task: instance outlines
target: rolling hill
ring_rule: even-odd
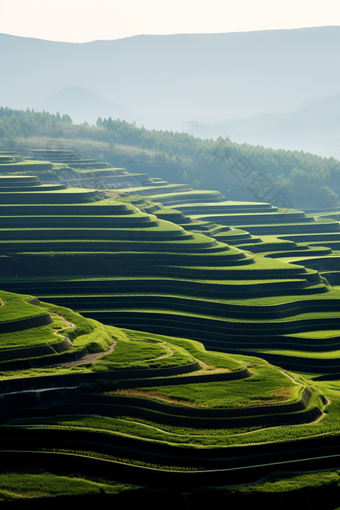
[[[108,117],[125,119],[130,122],[136,121],[140,121],[139,117],[128,109],[109,100],[105,99],[97,94],[84,87],[76,86],[71,87],[67,87],[61,90],[39,102],[35,107],[39,110],[44,110],[52,113],[63,112],[68,112],[74,122],[78,124],[86,121],[94,125],[99,117]]]

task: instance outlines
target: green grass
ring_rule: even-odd
[[[322,340],[322,339],[326,339],[337,338],[340,336],[340,330],[327,330],[325,331],[312,331],[304,333],[299,333],[292,335],[284,335],[288,338],[286,339],[289,340],[289,337],[308,338],[314,339],[314,338]]]
[[[247,236],[248,232],[237,229],[221,231],[221,225],[203,222],[195,226],[204,226],[205,231],[186,232],[182,227],[168,221],[157,219],[157,214],[181,223],[180,212],[190,208],[202,211],[192,217],[205,217],[204,208],[224,206],[222,201],[205,205],[204,200],[220,199],[218,192],[200,191],[166,193],[173,185],[159,186],[154,199],[160,202],[164,199],[165,207],[154,204],[144,196],[130,197],[117,201],[110,199],[105,201],[100,194],[93,197],[92,205],[108,205],[108,216],[113,227],[115,222],[131,224],[145,218],[158,223],[151,226],[139,224],[132,229],[121,227],[111,229],[112,235],[116,232],[155,234],[155,242],[131,242],[131,246],[112,242],[107,250],[109,263],[102,265],[101,253],[94,241],[89,249],[95,250],[88,259],[73,256],[77,250],[87,248],[86,243],[74,242],[73,253],[66,251],[56,255],[52,252],[48,255],[21,256],[24,262],[35,259],[37,277],[26,275],[18,279],[9,272],[3,271],[1,282],[9,285],[20,280],[26,290],[43,289],[42,295],[59,296],[59,302],[70,297],[70,304],[77,302],[88,311],[111,311],[109,305],[105,306],[105,298],[112,296],[112,324],[126,313],[131,312],[124,325],[128,327],[138,327],[139,314],[151,329],[159,316],[163,332],[183,335],[190,330],[192,338],[204,336],[207,345],[239,349],[242,343],[255,336],[255,324],[262,328],[255,342],[260,343],[262,332],[270,340],[268,332],[273,332],[273,346],[277,336],[283,343],[282,332],[297,329],[308,319],[332,319],[332,323],[340,317],[333,301],[340,299],[340,289],[324,285],[318,277],[317,271],[286,263],[288,259],[302,264],[302,259],[292,257],[283,261],[263,258],[263,253],[252,254],[249,250],[256,250],[255,239],[249,248],[244,244],[245,252],[212,239],[214,233],[226,240],[231,236]],[[120,415],[113,418],[102,416],[109,407],[97,407],[98,416],[66,415],[51,407],[58,416],[45,417],[10,422],[1,428],[20,426],[24,437],[25,427],[51,430],[63,428],[77,432],[84,431],[102,431],[101,437],[109,443],[113,436],[130,437],[140,441],[170,446],[182,445],[189,449],[242,446],[270,443],[299,441],[303,445],[303,438],[338,435],[340,428],[340,382],[313,381],[313,374],[299,375],[273,366],[257,357],[254,350],[254,357],[209,351],[198,341],[110,327],[85,318],[69,309],[43,303],[41,308],[25,304],[24,297],[12,302],[4,293],[0,293],[4,305],[0,307],[0,320],[15,320],[32,308],[36,314],[55,313],[76,325],[76,329],[65,329],[76,348],[98,353],[105,352],[113,342],[117,342],[112,353],[100,357],[99,362],[68,368],[37,368],[0,373],[0,379],[23,379],[40,376],[74,374],[96,372],[102,382],[91,389],[89,384],[81,389],[90,392],[95,391],[93,398],[100,397],[116,401],[108,395],[127,395],[157,400],[163,403],[170,404],[185,415],[189,406],[193,413],[200,409],[210,413],[214,409],[226,409],[249,413],[241,427],[222,425],[211,419],[211,429],[205,428],[203,421],[195,427],[176,426],[161,417],[167,413],[133,415],[133,405],[122,411]],[[270,415],[272,405],[278,406],[289,419],[290,415],[285,406],[299,401],[305,387],[311,387],[311,397],[306,410],[296,411],[302,417],[310,411],[319,409],[325,411],[318,421],[296,425],[276,426],[267,427],[253,423],[249,417],[251,408],[259,407]],[[338,358],[340,351],[334,340],[334,350],[330,352],[304,352],[305,344],[298,344],[299,338],[327,343],[327,339],[336,339],[340,334],[338,330],[326,331],[327,325],[319,332],[315,332],[314,323],[306,333],[286,335],[288,349],[275,349],[267,342],[265,351],[287,356],[330,360]],[[14,347],[44,345],[59,339],[54,333],[66,326],[60,319],[55,319],[55,323],[47,328],[38,328],[12,335],[1,335],[0,349],[9,349]],[[105,376],[111,371],[143,369],[142,376],[147,379],[147,369],[182,367],[197,361],[201,364],[197,372],[171,376],[171,383],[165,377],[160,381],[135,382],[133,371],[129,375],[129,383],[124,386],[126,372],[119,381]],[[289,236],[292,240],[279,239],[276,235],[264,235],[258,249],[274,252],[279,246],[283,256],[286,249],[308,247],[308,243],[297,243],[303,236]],[[257,219],[265,221],[265,213],[254,214],[255,209],[246,213],[247,203],[225,202],[226,214],[209,215],[210,218],[219,217],[241,218],[246,225]],[[3,483],[0,475],[0,486],[6,497],[14,497],[18,494],[34,498],[34,481],[26,491],[18,482],[7,480]],[[272,286],[277,294],[286,281],[288,291],[293,288],[292,294],[262,297],[258,296],[247,298],[247,289],[254,285]],[[70,494],[87,494],[86,490],[106,491],[106,482],[94,482],[90,489],[82,485],[69,486],[65,478],[64,484]],[[63,256],[65,272],[69,269],[68,263],[79,266],[79,274],[73,274],[71,267],[69,276],[48,276],[43,267],[52,274]],[[61,493],[58,483],[51,479],[45,484],[36,480],[37,498],[44,494],[46,485],[56,488],[52,495]],[[152,283],[160,279],[179,284],[173,291],[158,286],[157,290],[152,290]],[[68,189],[64,196],[75,194],[74,202],[86,200],[86,190]],[[138,458],[132,448],[126,462],[148,464],[148,458]],[[233,373],[246,368],[252,376],[232,381]],[[330,229],[334,222],[322,218],[318,223],[320,228]],[[91,287],[91,292],[76,282],[98,282],[98,287]],[[5,262],[20,245],[15,238],[8,246],[11,251]],[[270,483],[273,490],[278,491],[285,486],[283,480]],[[148,188],[154,193],[157,187],[150,184],[134,188],[144,193]],[[240,214],[228,214],[227,205],[241,207]],[[198,284],[208,282],[211,286],[202,297]],[[166,204],[179,202],[183,199],[187,204],[168,209]],[[80,407],[69,405],[69,413],[84,413]],[[114,205],[126,204],[127,209],[114,213]],[[145,286],[134,292],[130,283],[134,281]],[[167,241],[166,237],[178,233],[185,238]],[[292,218],[287,216],[276,223],[284,227]],[[101,289],[100,281],[112,282],[112,288]],[[304,223],[295,218],[294,227],[303,229]],[[274,228],[275,215],[267,214],[270,225]],[[98,236],[103,232],[94,221],[93,228]],[[90,455],[103,457],[110,454],[93,451]],[[303,478],[294,480],[297,486],[305,486]],[[63,288],[52,284],[63,281],[68,284]],[[50,249],[57,249],[60,240],[56,239]],[[137,416],[155,416],[153,422]],[[30,483],[29,474],[25,474],[22,480]],[[29,250],[28,241],[19,248]],[[10,483],[17,486],[17,492],[11,490]],[[104,274],[95,277],[94,269]],[[165,464],[167,459],[162,459],[157,465]],[[64,445],[77,451],[77,446]],[[257,485],[259,490],[267,490],[264,486]],[[133,203],[145,211],[140,213]],[[253,263],[241,265],[241,260]],[[61,195],[65,190],[51,193]],[[55,229],[66,232],[56,224]],[[29,215],[22,213],[29,223]],[[38,241],[33,249],[40,249]],[[292,414],[289,424],[295,422]],[[49,251],[41,244],[42,251]],[[46,192],[46,200],[52,200]],[[27,222],[27,228],[35,232]],[[202,320],[202,328],[196,325]],[[97,216],[98,221],[106,215]],[[110,253],[111,248],[119,254]],[[292,486],[287,482],[288,491]],[[192,382],[197,375],[197,383]],[[172,455],[177,456],[174,448]]]
[[[0,291],[0,323],[10,322],[39,316],[43,315],[47,312],[39,307],[35,305],[27,303],[27,301],[32,300],[34,296],[26,295],[21,295],[13,293],[8,292]]]
[[[339,359],[340,357],[340,350],[331,350],[327,352],[320,352],[314,351],[312,352],[300,350],[297,344],[294,350],[288,349],[268,349],[264,348],[258,349],[259,353],[266,353],[275,354],[294,357],[316,359],[326,359],[324,360]]]
[[[77,326],[75,330],[69,330],[68,333],[74,331],[74,336],[72,340],[74,347],[83,347],[89,352],[95,353],[96,352],[106,351],[114,341],[118,332],[114,327],[106,326],[94,320],[85,318],[69,309],[45,303],[42,303],[43,308],[49,312],[55,313],[62,316],[68,321],[75,324]]]
[[[155,339],[155,335],[150,335],[150,339],[146,337],[142,339],[137,336],[129,335],[129,338],[123,338],[121,335],[113,352],[100,358],[100,361],[106,363],[98,363],[99,368],[104,365],[113,369],[167,367],[185,365],[194,363],[195,359],[187,352],[182,348],[165,341]]]
[[[297,472],[293,473],[278,472],[265,477],[259,482],[247,485],[232,486],[228,487],[231,494],[254,495],[257,493],[282,493],[294,491],[299,491],[305,488],[325,488],[340,484],[340,470],[335,471],[326,471],[305,473],[301,474]]]
[[[206,370],[223,369],[230,371],[237,371],[245,368],[245,364],[241,361],[237,360],[233,355],[228,355],[224,353],[220,353],[206,350],[204,346],[201,342],[162,335],[158,335],[125,329],[121,330],[128,335],[143,340],[149,338],[154,341],[166,341],[171,346],[178,346],[187,352],[190,356],[206,365]]]
[[[114,483],[108,480],[99,480],[84,478],[79,475],[67,476],[58,475],[47,472],[43,472],[38,470],[12,471],[8,470],[4,472],[0,472],[0,502],[22,499],[28,499],[45,497],[78,496],[106,494],[116,494],[124,490],[133,490],[134,488]]]
[[[73,346],[77,348],[84,348],[89,352],[97,352],[106,351],[112,343],[116,337],[116,329],[109,326],[106,326],[91,319],[87,319],[69,309],[41,302],[41,306],[32,305],[26,303],[27,299],[33,299],[32,296],[20,295],[1,291],[0,295],[3,303],[4,303],[0,308],[1,313],[0,318],[0,322],[8,322],[44,315],[48,312],[54,317],[54,322],[50,325],[42,327],[32,328],[28,326],[25,330],[17,332],[1,334],[1,339],[0,350],[13,349],[46,345],[60,341],[63,335],[63,330],[58,336],[53,333],[66,329],[67,335],[73,343]],[[77,326],[74,329],[56,316],[61,316],[66,320]]]
[[[10,425],[22,428],[28,427],[37,428],[55,428],[99,430],[106,431],[112,434],[132,437],[147,441],[178,445],[186,445],[190,448],[213,447],[229,448],[235,446],[283,442],[326,435],[338,434],[340,421],[339,415],[340,403],[338,396],[337,401],[332,400],[331,405],[327,407],[327,414],[318,422],[307,424],[269,427],[255,426],[250,421],[242,427],[224,429],[220,427],[216,428],[212,419],[210,428],[200,429],[199,425],[193,428],[189,426],[181,427],[157,423],[139,418],[123,417],[115,418],[84,416],[56,416],[49,418],[38,418],[13,421]],[[312,396],[308,409],[317,406],[324,407],[320,399],[320,392],[316,391]]]
[[[64,335],[67,336],[70,328],[62,319],[52,315],[53,322],[54,323],[48,326],[44,326],[28,329],[24,331],[20,331],[13,333],[2,333],[1,336],[0,350],[13,349],[25,347],[32,347],[52,344],[60,341]]]
[[[118,390],[118,394],[141,396],[173,403],[198,407],[203,408],[231,408],[259,406],[286,403],[298,400],[302,390],[302,385],[295,383],[283,373],[272,367],[264,366],[258,366],[251,369],[252,376],[248,378],[235,381],[231,381],[208,383],[195,383],[172,386],[149,387],[145,388],[142,387],[131,390]]]

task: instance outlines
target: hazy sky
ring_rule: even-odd
[[[218,33],[337,25],[340,26],[340,0],[57,0],[0,0],[0,33],[60,41],[79,42],[108,39],[117,39],[142,34],[211,33]]]

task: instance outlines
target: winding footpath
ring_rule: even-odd
[[[48,368],[60,366],[67,367],[84,364],[92,364],[98,362],[99,358],[105,355],[112,353],[117,342],[115,340],[108,350],[103,352],[95,353],[91,354],[87,354],[78,359],[71,362],[64,362],[47,365],[43,368]],[[60,335],[60,331],[64,331],[66,329],[71,329],[69,328],[75,329],[76,325],[66,320],[64,317],[57,315],[57,317],[63,320],[68,326],[55,332],[55,334],[59,336],[63,336],[70,344],[73,349],[73,346],[69,338],[63,335]]]

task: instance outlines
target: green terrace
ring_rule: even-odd
[[[38,453],[44,451],[47,464],[58,454],[58,466],[65,471],[74,470],[77,464],[96,458],[96,476],[110,462],[110,477],[118,468],[123,479],[138,465],[141,484],[152,466],[156,485],[165,483],[165,477],[172,473],[177,487],[184,482],[182,473],[200,473],[199,479],[189,481],[192,486],[210,485],[209,469],[233,469],[244,462],[232,447],[239,445],[251,446],[253,463],[260,464],[275,458],[280,460],[283,440],[286,458],[290,458],[294,444],[289,439],[291,433],[312,439],[334,431],[338,402],[331,403],[319,388],[302,377],[288,373],[254,356],[231,355],[221,352],[207,351],[201,343],[189,339],[114,328],[83,317],[67,308],[36,301],[36,309],[42,308],[53,319],[45,329],[28,327],[19,335],[8,333],[3,336],[0,352],[0,384],[2,399],[0,404],[1,430],[0,446],[2,457],[8,470],[15,462],[17,470],[21,466],[30,466]],[[25,309],[27,297],[1,291],[2,305],[11,311],[19,301]],[[271,457],[264,455],[265,441],[271,448]],[[307,452],[310,445],[306,443],[300,446]],[[279,442],[275,435],[278,430],[282,433]],[[254,446],[261,442],[261,451]],[[64,335],[64,339],[56,342],[57,338]],[[328,416],[323,411],[327,405]]]
[[[46,315],[46,312],[28,301],[33,300],[32,296],[24,295],[20,295],[4,292],[2,290],[0,297],[0,328],[5,328],[6,324],[12,326],[16,325],[19,329],[20,322],[29,319],[38,318]]]
[[[111,165],[105,162],[100,162],[93,159],[85,158],[78,153],[74,152],[70,150],[65,150],[31,149],[30,154],[34,159],[38,159],[45,160],[54,164],[58,164],[62,163],[72,168],[91,169],[102,169],[109,168]]]
[[[319,468],[318,460],[310,459],[311,451],[326,458],[340,451],[339,421],[340,315],[340,289],[335,286],[339,276],[339,222],[334,218],[319,220],[293,209],[285,213],[268,203],[228,201],[218,191],[198,190],[103,165],[93,160],[84,161],[83,169],[75,155],[44,151],[33,155],[45,161],[25,160],[15,155],[3,155],[3,163],[13,168],[0,178],[0,325],[0,450],[5,468],[38,465],[44,451],[44,468],[55,465],[66,473],[75,472],[159,488],[172,486],[180,490],[224,484],[243,481],[245,471],[255,480],[271,471],[271,465],[294,469],[297,454],[302,467]],[[49,173],[38,172],[40,180],[12,167],[25,164],[27,173],[35,163],[50,165]],[[95,181],[102,191],[89,187]],[[66,187],[71,181],[80,187]]]
[[[95,190],[91,190],[67,188],[62,184],[43,184],[38,177],[21,175],[13,176],[0,176],[0,201],[1,205],[7,204],[11,205],[24,204],[36,204],[69,203],[86,202],[96,200],[103,195]]]
[[[229,483],[242,480],[242,472],[236,467],[247,467],[251,471],[262,472],[267,463],[293,462],[296,440],[300,437],[300,456],[310,456],[311,442],[325,454],[336,451],[337,413],[340,405],[336,390],[281,369],[253,355],[247,356],[206,350],[200,342],[188,339],[104,326],[62,307],[45,303],[39,304],[54,319],[48,329],[27,328],[24,335],[5,335],[0,355],[0,384],[2,399],[0,405],[1,431],[0,450],[7,472],[3,487],[9,487],[16,479],[8,474],[15,467],[16,473],[35,465],[43,451],[45,469],[57,461],[64,477],[71,472],[82,472],[85,468],[88,475],[117,479],[122,483],[136,483],[157,488],[172,485],[179,489],[210,486],[214,475],[213,485],[222,485],[227,471]],[[17,300],[24,302],[27,297],[2,292],[1,296],[9,311]],[[68,335],[69,349],[52,353],[57,344],[52,339],[59,335]],[[32,479],[28,478],[28,486],[17,485],[15,493],[30,494]],[[46,481],[39,478],[35,479],[38,492]]]
[[[220,192],[211,190],[207,190],[197,191],[189,190],[191,191],[186,191],[174,193],[152,194],[153,201],[159,201],[168,206],[175,205],[183,203],[208,202],[219,202],[223,200],[223,196]]]
[[[321,245],[326,236],[338,236],[339,223],[331,219],[318,221],[300,211],[290,210],[285,214],[268,203],[226,201],[218,191],[169,191],[167,182],[143,175],[145,185],[141,187],[119,188],[122,198],[118,200],[105,197],[105,193],[73,187],[53,192],[38,191],[42,199],[36,203],[27,201],[18,204],[11,193],[6,193],[7,202],[0,205],[0,253],[3,259],[0,275],[2,287],[6,290],[34,293],[59,305],[65,305],[111,325],[149,331],[154,333],[180,335],[183,330],[187,338],[200,339],[208,346],[218,345],[219,350],[259,348],[254,338],[260,335],[273,339],[281,335],[338,328],[337,307],[339,295],[329,286],[338,279],[337,260],[330,247]],[[307,234],[319,236],[320,245],[312,248],[304,238]],[[117,170],[97,168],[95,172],[104,177]],[[152,194],[152,201],[144,196],[156,186],[161,194]],[[260,229],[261,237],[253,236],[252,227]],[[54,196],[63,194],[62,203],[56,202]],[[302,236],[305,241],[295,240],[290,236]],[[257,295],[259,302],[255,305],[250,300]],[[92,170],[77,171],[86,175],[91,174]],[[269,297],[274,300],[271,307],[266,301]],[[125,175],[124,170],[118,169],[118,175]],[[33,196],[27,187],[26,197]],[[282,236],[281,228],[290,235]]]
[[[32,367],[44,366],[65,358],[69,361],[76,359],[85,353],[94,352],[100,352],[107,349],[113,342],[113,335],[110,329],[93,321],[84,319],[70,311],[56,308],[51,309],[32,296],[16,294],[9,292],[0,291],[0,371],[18,370]],[[63,316],[59,315],[63,311]]]
[[[284,211],[284,215],[275,207],[270,204],[225,201],[220,204],[216,203],[187,204],[165,208],[160,204],[149,201],[141,197],[131,197],[130,202],[146,212],[153,213],[159,218],[173,222],[191,232],[203,232],[207,235],[217,240],[254,253],[260,253],[266,257],[285,259],[290,255],[303,256],[321,255],[325,256],[333,254],[332,249],[338,249],[337,239],[340,235],[338,222],[333,220],[320,219],[309,216],[300,211]],[[249,223],[261,224],[261,222],[267,223],[261,231],[261,238],[248,233],[253,229],[250,225],[240,228],[225,225],[228,221],[232,226],[235,217],[249,218]],[[213,222],[211,217],[201,219],[200,215],[185,216],[183,212],[190,213],[196,213],[201,210],[206,211],[213,210],[223,212],[228,211],[228,214],[223,214],[223,220],[219,223],[219,217]],[[287,232],[303,231],[303,233],[290,236],[283,236],[278,232],[282,228]],[[307,244],[309,239],[313,240],[315,235],[320,242]],[[284,224],[271,224],[271,220],[285,222]],[[304,264],[304,258],[296,259],[296,262]],[[304,230],[318,232],[315,234],[306,234]],[[331,282],[336,283],[336,279],[331,274]],[[262,232],[268,233],[265,236]]]

